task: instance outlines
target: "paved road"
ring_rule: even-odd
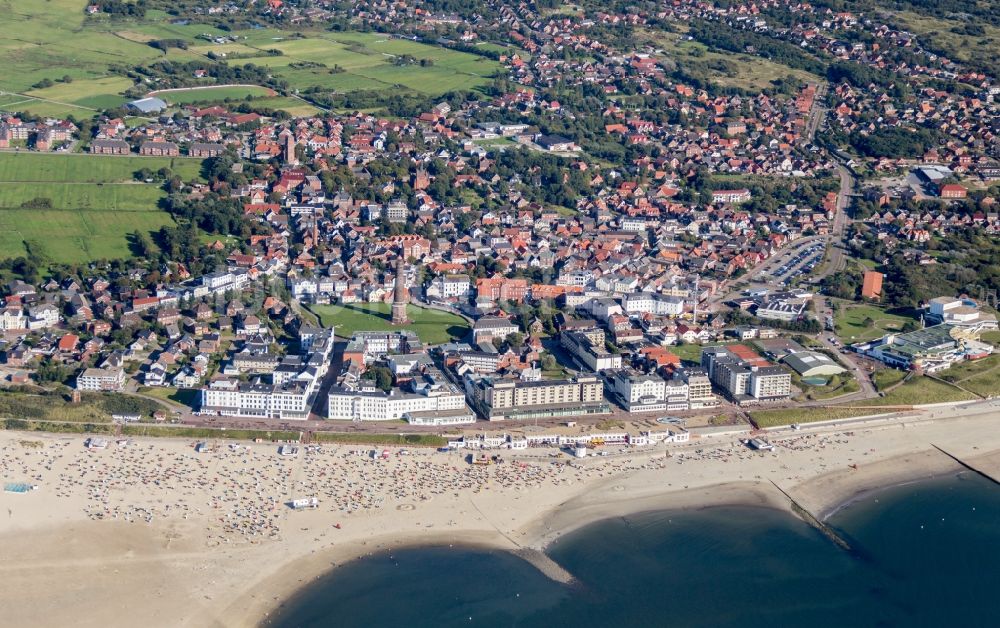
[[[829,254],[826,264],[821,273],[816,275],[818,280],[830,274],[842,270],[846,267],[846,245],[844,241],[844,237],[847,225],[851,222],[847,212],[851,197],[854,192],[855,181],[854,177],[844,165],[838,165],[838,174],[840,178],[840,184],[833,224],[828,238]]]
[[[818,85],[809,118],[806,127],[806,131],[803,135],[803,141],[806,143],[812,143],[819,127],[826,115],[826,110],[822,103],[826,94],[827,86],[826,82]]]

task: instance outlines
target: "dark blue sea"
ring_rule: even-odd
[[[1000,488],[979,476],[967,473],[890,488],[870,494],[840,509],[828,522],[853,548],[848,552],[791,514],[764,508],[715,507],[697,511],[659,511],[599,522],[568,535],[550,548],[549,555],[576,576],[579,582],[571,587],[551,582],[525,562],[506,553],[443,547],[400,550],[367,558],[336,569],[286,603],[265,625],[283,628],[304,627],[422,628],[459,626],[545,628],[560,627],[785,627],[976,627],[1000,626]]]

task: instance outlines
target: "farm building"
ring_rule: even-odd
[[[167,103],[159,98],[149,97],[127,103],[127,108],[132,109],[144,114],[157,113],[166,109],[167,107]]]

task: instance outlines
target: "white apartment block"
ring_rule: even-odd
[[[683,298],[678,296],[667,296],[651,293],[640,293],[629,293],[623,297],[623,304],[624,312],[629,315],[647,313],[663,316],[677,317],[683,314],[685,302]]]
[[[654,374],[647,375],[622,369],[607,373],[606,382],[608,389],[617,396],[622,405],[630,412],[662,412],[667,410],[667,383],[661,376]]]
[[[356,390],[339,387],[333,387],[328,396],[328,418],[332,419],[362,421],[386,421],[406,419],[417,413],[445,413],[466,410],[464,393],[454,391],[447,391],[431,394],[407,393],[395,388],[389,393],[372,388]],[[463,413],[470,418],[467,422],[475,421],[472,412]]]
[[[467,297],[471,292],[472,289],[469,275],[442,275],[437,277],[430,281],[425,293],[430,298],[444,298],[442,299]]]
[[[308,419],[314,395],[316,383],[315,379],[304,378],[291,381],[278,385],[264,383],[259,379],[249,383],[228,379],[217,379],[201,390],[201,411],[215,412],[224,416],[302,420]]]
[[[116,369],[108,369],[88,368],[76,378],[76,389],[83,391],[121,391],[124,387],[126,378],[124,370],[120,368]]]
[[[8,331],[25,329],[27,325],[27,318],[20,307],[6,307],[0,310],[0,331]]]

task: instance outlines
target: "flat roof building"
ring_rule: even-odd
[[[567,417],[610,413],[610,406],[604,401],[604,385],[596,376],[582,376],[568,380],[554,380],[526,381],[465,375],[466,389],[470,401],[484,417],[491,421],[498,420]]]
[[[152,97],[148,97],[127,103],[126,107],[146,114],[157,113],[166,109],[167,107],[167,103],[159,98]]]
[[[802,377],[815,377],[832,376],[842,373],[846,370],[830,357],[823,353],[811,351],[805,351],[784,356],[783,363]]]

